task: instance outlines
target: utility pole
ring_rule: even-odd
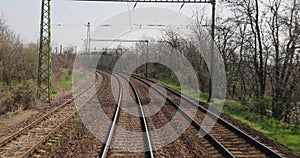
[[[50,4],[51,0],[42,0],[41,18],[40,31],[39,53],[38,74],[38,88],[37,97],[42,100],[46,100],[50,102],[51,100],[51,26],[50,19],[51,21],[50,14]],[[213,63],[214,54],[214,45],[213,41],[214,37],[215,21],[215,12],[216,0],[188,0],[190,1],[185,1],[185,3],[208,3],[212,4],[212,12],[213,10],[212,19],[212,46],[211,55],[213,58],[211,58],[211,63]],[[142,0],[138,0],[135,2],[143,2],[164,3],[168,2],[169,3],[182,3],[182,1],[166,0],[167,1],[156,0],[152,0],[146,1]],[[90,51],[90,23],[88,23],[87,28],[88,26],[87,37],[87,46],[88,54]],[[107,2],[107,1],[130,2],[127,0],[79,0],[82,1],[103,1]],[[211,85],[210,88],[210,95],[209,100],[211,100]],[[212,74],[211,78],[213,78],[213,69],[211,69],[212,71],[211,75]]]
[[[146,46],[146,57],[145,70],[145,78],[148,78],[148,56],[149,46],[149,42],[147,39]]]
[[[63,54],[63,47],[64,46],[60,45],[60,54],[59,52],[60,55]]]
[[[212,94],[212,88],[213,90],[212,86],[214,78],[214,66],[215,62],[214,64],[215,52],[214,50],[215,46],[214,48],[215,42],[214,44],[215,40],[214,42],[215,36],[215,16],[216,4],[216,0],[211,0],[212,8],[212,17],[211,34],[211,49],[210,70],[211,75],[209,91],[209,95],[208,102],[209,102],[213,101]]]
[[[41,17],[40,29],[39,50],[38,72],[38,87],[37,98],[43,101],[51,102],[51,71],[52,73],[51,66],[51,23],[50,10],[50,6],[51,0],[42,0]]]
[[[86,24],[87,28],[87,33],[86,46],[86,53],[90,54],[90,40],[91,42],[90,35],[90,22],[88,22],[87,26]]]

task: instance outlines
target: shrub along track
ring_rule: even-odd
[[[76,108],[72,103],[76,97],[82,95],[91,88],[95,84],[92,84],[87,88],[82,91],[78,95],[67,101],[53,110],[42,117],[38,118],[33,122],[2,141],[0,143],[0,153],[1,157],[27,157],[31,155],[35,150],[39,149],[43,142],[44,142],[54,133],[70,119],[76,112]],[[102,77],[96,74],[97,81],[96,79],[95,85],[99,85],[101,83]]]

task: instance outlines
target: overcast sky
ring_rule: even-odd
[[[91,22],[91,30],[95,29],[99,24],[112,16],[133,8],[134,3],[103,2],[83,2],[63,0],[51,0],[52,7],[52,42],[53,46],[62,45],[66,46],[71,45],[75,45],[79,46],[83,43],[82,39],[85,38],[87,22]],[[10,28],[17,34],[21,36],[23,43],[37,42],[39,35],[40,14],[41,0],[2,0],[0,3],[0,11],[1,17],[5,19]],[[160,4],[138,3],[136,8],[149,7],[155,7],[166,8],[177,11],[191,17],[195,10],[207,10],[207,14],[210,14],[211,4],[185,4],[183,8],[179,11],[182,4],[172,4],[168,3]],[[58,26],[59,23],[62,26]]]

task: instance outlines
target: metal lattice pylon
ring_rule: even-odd
[[[50,1],[52,0],[42,0],[41,19],[40,30],[39,49],[39,53],[38,74],[38,88],[37,97],[41,100],[50,102],[51,100],[51,25],[50,20],[51,22],[50,13]]]
[[[41,22],[40,29],[40,36],[39,55],[38,78],[38,98],[42,100],[46,100],[50,102],[51,100],[51,38],[50,7],[50,1],[52,0],[42,0]],[[168,2],[173,3],[208,3],[212,4],[212,29],[211,31],[212,35],[212,39],[214,39],[215,21],[215,14],[216,0],[77,0],[80,1],[103,1],[132,2],[145,2],[164,3]],[[211,59],[215,59],[214,58],[214,40],[212,40],[211,43]],[[209,98],[211,98],[211,85],[210,87],[210,91]],[[213,61],[213,60],[211,62],[211,64],[215,63]],[[213,75],[213,68],[211,69]],[[212,80],[213,76],[211,76]]]
[[[210,71],[211,77],[210,81],[210,85],[209,96],[208,101],[210,102],[212,98],[212,83],[214,76],[214,65],[215,51],[214,53],[215,46],[214,42],[215,36],[215,16],[216,4],[216,0],[76,0],[79,1],[102,1],[107,2],[111,1],[122,2],[136,2],[159,3],[198,3],[210,3],[212,6],[212,16],[211,33],[212,37],[211,44],[211,52]],[[146,71],[147,73],[147,70]]]

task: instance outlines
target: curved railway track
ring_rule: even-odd
[[[106,157],[118,157],[122,156],[131,157],[154,157],[153,155],[151,142],[147,125],[146,117],[145,117],[143,108],[141,103],[140,98],[133,84],[123,76],[119,74],[112,74],[112,76],[116,78],[118,82],[119,89],[117,102],[115,110],[109,130],[107,134],[106,140],[104,145],[100,153],[99,157],[103,158]],[[124,139],[126,139],[127,135],[123,133],[118,133],[117,124],[120,127],[126,128],[128,130],[133,130],[142,134],[137,136],[136,140],[143,141],[145,143],[138,142],[138,144],[145,144],[142,148],[145,152],[130,152],[118,149],[113,149],[112,145],[114,141],[116,142],[114,145],[118,146],[118,143],[122,143],[120,145],[121,148],[127,147],[126,146]],[[129,84],[135,99],[135,103],[130,101],[130,95],[124,96],[124,92],[123,88],[124,84]],[[129,114],[125,111],[121,109],[121,106],[130,106],[131,110],[138,111],[140,117],[135,117]],[[143,137],[143,133],[145,133],[147,137]],[[129,122],[131,121],[134,122],[133,125]],[[136,123],[140,121],[140,124]],[[141,148],[139,145],[137,148]]]
[[[150,127],[151,135],[150,135],[153,141],[154,155],[156,157],[207,157],[214,158],[218,157],[222,158],[225,154],[222,155],[216,148],[212,146],[208,139],[199,136],[199,130],[194,126],[190,125],[190,121],[186,120],[183,114],[177,114],[177,110],[171,104],[167,102],[157,102],[157,100],[161,100],[165,97],[160,97],[152,93],[151,99],[155,101],[147,105],[142,105],[149,108],[146,111],[148,116],[147,119],[150,125],[155,125]],[[144,92],[149,90],[136,81],[132,80],[138,86],[140,94],[144,94],[143,97],[148,95]],[[145,104],[148,101],[144,101]],[[188,128],[185,130],[183,129]]]
[[[160,86],[164,88],[168,91],[168,96],[166,96],[160,91],[151,86],[154,82],[150,80],[136,76],[133,76],[133,78],[151,88],[161,95],[166,98],[169,103],[177,110],[189,121],[191,121],[193,126],[198,129],[201,134],[204,134],[206,139],[225,157],[271,157],[280,158],[283,156],[278,154],[278,153],[237,128],[221,118],[217,116],[212,112],[201,106],[191,99],[168,87],[158,84]],[[213,120],[217,120],[215,125],[209,132],[204,129],[201,124],[206,114]],[[190,112],[186,109],[183,109],[178,105],[181,97],[183,99],[183,103],[189,106],[195,106],[198,110],[194,118],[189,115]]]
[[[77,111],[75,106],[71,104],[74,100],[82,95],[86,92],[93,86],[98,85],[97,81],[99,82],[100,75],[96,72],[96,83],[92,84],[80,92],[75,96],[68,100],[51,111],[45,115],[37,119],[33,122],[0,142],[0,157],[6,158],[9,157],[29,157],[35,150],[39,149],[44,142],[53,134],[63,126]]]
[[[110,126],[107,130],[106,140],[101,147],[101,151],[97,156],[102,158],[107,157],[196,157],[228,157],[232,158],[237,157],[270,157],[281,158],[283,156],[242,131],[197,103],[196,101],[168,87],[159,84],[157,85],[167,90],[167,95],[152,85],[153,81],[137,76],[133,76],[128,80],[124,74],[112,74],[98,70],[96,77],[100,73],[104,81],[108,80],[104,73],[110,74],[111,78],[115,78],[114,82],[117,86],[118,92],[115,106],[111,104],[105,111],[109,115],[112,122]],[[0,157],[27,157],[31,156],[33,152],[37,151],[49,137],[59,129],[77,112],[76,107],[71,104],[74,100],[95,84],[93,84],[74,97],[64,103],[42,117],[0,142]],[[176,113],[180,113],[181,119],[192,124],[175,141],[162,148],[158,147],[165,137],[153,134],[152,132],[165,125],[172,120]],[[166,99],[164,106],[156,102],[151,109],[162,108],[157,112],[153,111],[154,116],[148,116],[149,109],[143,105],[140,97],[146,97],[141,91],[148,91],[149,87],[159,96]],[[217,120],[215,124],[209,132],[203,127],[202,123],[206,115],[213,120]],[[120,127],[127,130],[142,134],[134,135],[129,135],[119,130]],[[176,122],[168,127],[174,131],[166,134],[168,135],[176,134]],[[125,83],[129,85],[129,92],[125,92],[124,87]],[[135,151],[125,150],[128,146],[138,149]],[[135,111],[138,115],[133,115],[125,109]],[[129,136],[136,140],[136,142],[127,141]],[[104,85],[97,87],[97,94]],[[193,109],[196,109],[196,113],[193,113]],[[192,108],[184,108],[186,107],[194,107]]]

